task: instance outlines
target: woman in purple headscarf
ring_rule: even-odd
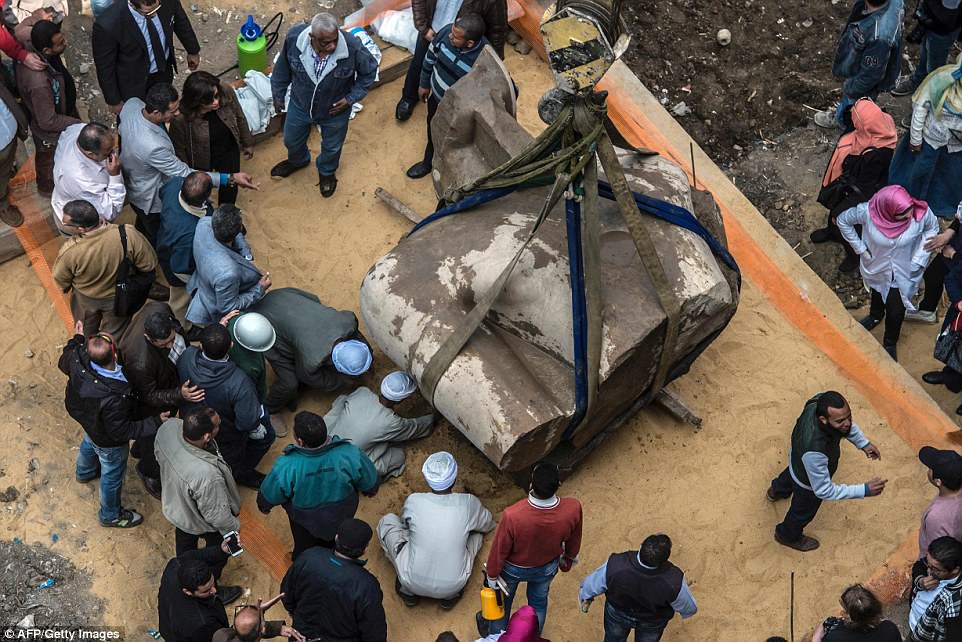
[[[938,222],[926,202],[915,199],[901,186],[891,185],[880,190],[868,201],[847,210],[838,216],[837,223],[842,235],[860,257],[860,269],[865,287],[871,291],[870,313],[859,321],[869,331],[885,320],[883,347],[897,361],[897,344],[906,309],[916,309],[911,300],[919,288],[930,254],[924,245],[939,232]],[[856,231],[855,225],[862,225],[861,238]]]

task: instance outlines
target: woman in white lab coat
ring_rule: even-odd
[[[906,309],[915,310],[911,300],[918,290],[931,253],[924,248],[925,243],[939,232],[939,225],[934,215],[925,202],[912,198],[902,186],[890,185],[880,190],[868,201],[847,210],[838,216],[837,224],[844,238],[860,257],[860,269],[865,287],[871,291],[870,313],[859,322],[869,331],[885,319],[883,347],[897,361],[897,344]],[[862,225],[861,238],[855,230],[855,225]]]

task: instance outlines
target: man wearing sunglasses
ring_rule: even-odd
[[[156,84],[172,82],[176,68],[173,38],[175,34],[187,52],[187,62],[190,70],[196,70],[200,61],[200,46],[189,19],[179,0],[117,0],[94,21],[92,37],[92,48],[98,79],[105,101],[112,112],[119,115],[125,101],[133,97],[145,99],[148,89]]]

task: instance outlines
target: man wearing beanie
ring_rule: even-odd
[[[450,609],[457,603],[471,574],[474,561],[483,543],[483,535],[495,529],[495,523],[490,513],[473,494],[452,492],[457,476],[457,462],[450,453],[442,451],[429,455],[421,470],[432,493],[414,493],[406,499],[400,517],[393,513],[383,516],[377,527],[378,538],[385,553],[397,572],[396,591],[407,606],[415,606],[421,597],[439,599],[441,608]]]
[[[927,579],[927,568],[924,562],[930,543],[941,536],[950,536],[962,542],[962,456],[953,450],[941,450],[926,446],[919,451],[919,459],[927,468],[928,482],[937,488],[938,493],[923,513],[919,535],[919,557],[913,568],[913,579],[916,588],[931,590],[936,583]]]
[[[550,585],[558,570],[568,572],[576,562],[582,540],[582,506],[576,498],[560,498],[555,494],[560,486],[559,470],[554,464],[540,463],[533,467],[528,497],[505,509],[493,540],[486,567],[488,587],[495,589],[503,586],[507,589],[504,598],[504,617],[487,625],[488,631],[478,631],[484,635],[505,630],[509,619],[513,600],[521,582],[525,582],[528,604],[535,610],[540,624],[539,631],[544,629]],[[481,630],[483,621],[479,618],[478,623]]]
[[[362,559],[372,536],[372,529],[366,522],[352,518],[342,522],[337,530],[334,549],[315,547],[308,550],[296,560],[288,570],[281,583],[282,603],[291,614],[293,627],[309,640],[351,640],[359,642],[385,642],[387,638],[387,625],[382,603],[383,595],[376,577],[364,568],[366,561]]]
[[[394,407],[418,389],[412,376],[402,371],[394,371],[382,379],[379,396],[366,387],[361,387],[347,395],[341,395],[334,401],[330,410],[323,418],[332,435],[349,441],[362,450],[372,461],[381,479],[400,475],[403,471],[405,463],[404,449],[395,444],[428,436],[434,427],[434,416],[430,414],[415,418],[405,418],[394,412]]]
[[[261,484],[256,498],[259,511],[267,515],[274,506],[281,505],[287,512],[294,542],[292,559],[296,560],[308,549],[319,545],[329,548],[334,546],[335,536],[341,523],[353,517],[358,507],[360,492],[370,496],[376,494],[379,483],[377,472],[368,457],[350,442],[329,436],[323,417],[303,410],[294,417],[294,431],[295,443],[287,446]]]

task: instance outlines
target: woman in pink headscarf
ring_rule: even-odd
[[[866,288],[871,291],[870,313],[859,322],[869,331],[885,320],[883,347],[897,361],[897,344],[906,309],[916,310],[911,300],[918,290],[930,255],[924,245],[940,231],[936,218],[925,202],[912,198],[902,186],[891,185],[881,189],[868,201],[847,210],[838,216],[837,223],[842,235],[860,257],[860,269]],[[856,231],[855,225],[862,225],[861,238]]]
[[[498,642],[550,642],[539,635],[539,621],[537,615],[532,607],[525,605],[520,608],[510,619],[506,631],[498,638]]]

